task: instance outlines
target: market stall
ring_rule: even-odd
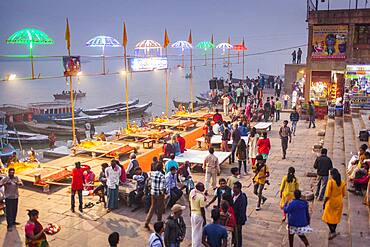
[[[346,85],[345,106],[349,105],[351,109],[370,109],[370,65],[347,65],[346,72]]]

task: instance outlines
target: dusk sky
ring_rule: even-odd
[[[103,34],[115,37],[121,42],[122,38],[122,24],[125,20],[127,25],[130,53],[132,53],[132,47],[139,41],[145,39],[153,39],[162,43],[164,28],[168,29],[170,41],[186,40],[190,29],[192,29],[194,42],[210,39],[212,32],[215,36],[215,43],[227,41],[227,37],[230,33],[232,43],[240,43],[244,36],[248,49],[247,54],[307,44],[306,21],[306,0],[231,0],[227,1],[213,0],[157,0],[114,0],[104,1],[92,0],[86,1],[67,0],[61,1],[39,0],[2,0],[0,4],[1,14],[0,21],[3,25],[0,29],[0,54],[27,54],[27,48],[14,45],[9,45],[5,43],[6,38],[17,30],[29,27],[40,29],[54,39],[56,45],[39,47],[35,51],[36,55],[65,55],[66,51],[64,38],[65,24],[65,18],[69,16],[72,40],[72,53],[80,55],[99,54],[99,50],[85,47],[85,43],[89,38]],[[269,73],[283,73],[283,64],[290,61],[291,50],[248,58],[249,62]],[[330,4],[334,7],[348,7],[348,0],[335,0]],[[121,54],[122,50],[110,49],[107,54]],[[327,3],[320,3],[325,9]]]

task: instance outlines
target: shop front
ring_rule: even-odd
[[[345,84],[346,88],[345,101],[345,105],[353,109],[370,109],[370,65],[347,65],[346,70],[346,76]]]

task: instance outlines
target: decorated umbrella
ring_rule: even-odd
[[[53,44],[54,42],[48,35],[41,31],[36,29],[30,29],[26,28],[28,29],[23,29],[16,32],[11,35],[6,41],[9,44],[25,44],[29,46],[29,50],[31,63],[32,73],[32,79],[35,79],[34,74],[33,55],[32,50],[34,45],[48,44]]]
[[[196,48],[201,49],[205,50],[204,51],[205,57],[205,65],[207,65],[207,50],[209,49],[213,49],[215,47],[213,43],[209,41],[201,41],[203,42],[199,42],[196,46]]]
[[[187,49],[191,49],[193,48],[191,44],[187,41],[178,41],[174,43],[170,46],[173,48],[181,48],[182,52],[182,67],[184,67],[184,50]]]
[[[119,47],[121,46],[119,42],[115,39],[109,36],[96,36],[88,41],[86,44],[87,47],[101,47],[102,49],[103,67],[103,74],[105,74],[105,58],[104,54],[105,50],[105,47]]]
[[[225,43],[221,43],[216,46],[217,49],[222,49],[222,55],[226,54],[225,53],[225,50],[228,50],[233,48],[233,45],[230,44],[226,42]]]
[[[144,52],[145,56],[148,55],[150,56],[151,55],[151,51],[153,50],[157,51],[157,56],[158,54],[158,50],[161,55],[161,52],[162,48],[161,44],[156,41],[152,40],[143,40],[136,44],[135,49],[135,53],[139,54],[137,53],[141,50],[145,51]]]

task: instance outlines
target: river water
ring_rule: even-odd
[[[65,90],[69,90],[69,86],[64,78],[28,80],[19,80],[0,82],[0,104],[9,104],[26,105],[33,102],[39,102],[54,101],[53,94]],[[124,77],[115,73],[114,75],[96,76],[81,76],[78,80],[74,78],[74,89],[88,93],[86,97],[76,101],[76,107],[87,108],[92,108],[100,106],[125,101]],[[145,72],[133,73],[129,75],[129,99],[140,98],[140,105],[152,100],[153,106],[147,110],[147,116],[154,116],[160,114],[165,111],[165,71],[154,71],[150,72]],[[173,109],[172,99],[190,101],[190,94],[189,79],[185,79],[185,75],[188,69],[182,69],[176,68],[176,64],[170,62],[169,83],[169,106]],[[30,77],[30,65],[29,61],[22,61],[9,59],[5,60],[0,60],[0,73],[2,77],[8,73],[16,73],[18,78]],[[210,66],[201,66],[200,60],[198,65],[193,72],[193,87],[194,97],[200,93],[208,90],[209,86],[208,81],[211,76],[211,70]],[[42,77],[53,75],[60,75],[63,71],[61,59],[35,60],[35,72],[36,76],[40,73]],[[102,71],[102,65],[100,60],[94,59],[87,60],[82,59],[82,74],[95,74]],[[121,118],[112,119],[107,122],[95,124],[97,131],[108,131],[125,126],[125,120],[122,116]],[[106,65],[108,72],[117,72],[121,67],[122,62],[114,59],[107,59]],[[227,69],[221,65],[217,65],[215,72],[216,76],[227,77]],[[236,76],[241,69],[241,65],[234,65],[233,69]]]

